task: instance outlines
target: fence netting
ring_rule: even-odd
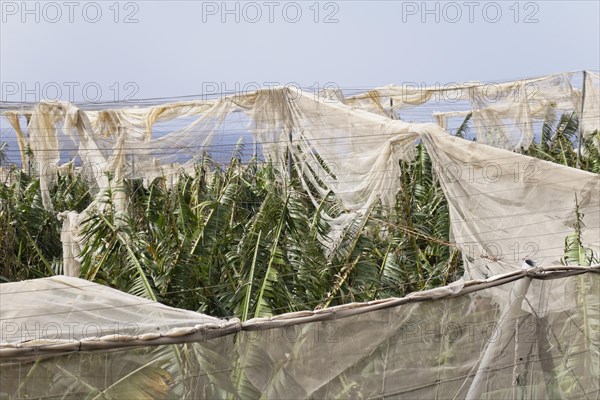
[[[243,322],[218,320],[188,311],[176,310],[76,278],[58,277],[2,285],[2,304],[15,304],[40,294],[33,308],[10,314],[3,307],[0,388],[3,398],[122,399],[274,398],[281,399],[367,398],[454,399],[595,399],[600,393],[600,277],[598,267],[573,269],[507,274],[483,281],[470,281],[394,299],[344,305],[313,312],[299,312]],[[533,300],[530,283],[547,284],[552,278],[561,282],[562,291],[544,292],[547,298]],[[490,286],[503,287],[509,295],[508,308],[500,307],[486,292]],[[130,306],[135,309],[124,320],[119,312]],[[550,311],[545,306],[552,302],[563,305]]]

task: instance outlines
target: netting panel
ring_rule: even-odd
[[[528,292],[529,277],[503,285],[512,294],[510,311],[504,311],[478,292],[443,299],[414,303],[345,317],[341,309],[338,318],[263,330],[254,330],[191,344],[164,346],[105,353],[77,353],[33,362],[2,360],[1,391],[11,396],[34,398],[129,398],[246,398],[309,399],[335,398],[510,399],[518,398],[557,399],[596,398],[600,392],[600,383],[597,378],[600,371],[600,274],[590,273],[560,279],[565,290],[549,293],[550,300],[566,304],[561,310],[545,313],[545,306],[532,306],[533,312],[523,312],[521,291]]]

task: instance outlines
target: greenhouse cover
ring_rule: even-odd
[[[236,398],[319,399],[326,398],[495,399],[596,399],[599,393],[600,267],[561,267],[525,269],[478,281],[464,281],[401,298],[349,304],[316,311],[308,311],[246,321],[220,320],[201,314],[171,308],[81,279],[61,276],[0,285],[2,340],[0,347],[0,388],[3,398],[76,399],[199,399]],[[530,282],[545,283],[558,280],[565,291],[548,293],[545,299],[534,298],[529,291]],[[505,288],[511,297],[504,311],[485,293],[489,287]],[[555,303],[564,305],[549,314],[543,305],[533,306],[533,299],[538,304]]]

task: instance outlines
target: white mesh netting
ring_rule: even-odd
[[[400,187],[399,161],[411,159],[416,140],[423,140],[432,158],[451,208],[452,236],[465,255],[467,273],[479,278],[483,274],[493,275],[518,266],[528,254],[542,265],[549,265],[560,260],[564,237],[574,226],[576,200],[583,218],[585,245],[597,253],[600,241],[598,206],[599,176],[450,136],[435,124],[412,124],[378,115],[291,88],[277,88],[205,102],[178,103],[173,105],[92,112],[81,110],[69,103],[42,103],[34,108],[28,129],[34,163],[40,172],[40,186],[45,207],[53,209],[48,191],[58,165],[59,155],[56,136],[58,124],[77,143],[83,171],[91,171],[100,199],[109,186],[108,172],[112,175],[112,188],[120,187],[125,176],[150,180],[159,176],[171,176],[171,183],[182,169],[191,170],[203,151],[208,150],[225,121],[232,113],[244,113],[249,120],[249,127],[266,158],[286,168],[294,167],[316,206],[330,192],[337,197],[348,213],[336,218],[326,216],[338,232],[352,215],[359,215],[379,200],[385,206],[391,206]],[[86,217],[86,211],[80,214],[62,213],[64,220],[65,270],[78,276],[77,255],[79,248],[78,226]],[[152,125],[156,120],[194,116],[193,121],[184,127],[157,138],[152,138]],[[539,80],[565,87],[565,80],[560,76]],[[123,210],[126,200],[123,192],[116,190],[115,202]]]
[[[595,398],[598,394],[598,318],[598,276],[595,272],[571,278],[565,273],[550,280],[522,272],[522,259],[533,259],[539,267],[552,268],[562,262],[565,237],[581,222],[582,244],[592,252],[600,252],[600,176],[508,151],[528,147],[533,139],[533,124],[544,120],[551,110],[580,112],[582,135],[589,136],[598,126],[598,74],[587,72],[585,98],[572,88],[570,73],[497,85],[494,101],[484,85],[467,84],[444,91],[471,106],[455,113],[473,112],[477,143],[451,136],[439,125],[410,123],[389,118],[398,110],[427,103],[440,89],[412,92],[392,86],[349,97],[312,95],[293,88],[279,88],[205,101],[195,101],[148,107],[87,111],[67,102],[40,103],[30,110],[6,113],[18,136],[21,155],[39,176],[43,205],[53,211],[49,190],[61,165],[61,142],[75,147],[80,171],[93,181],[97,200],[89,207],[98,207],[107,190],[121,187],[125,178],[140,178],[148,182],[163,175],[173,185],[182,169],[191,172],[204,151],[209,151],[232,116],[241,116],[265,157],[284,169],[293,168],[315,205],[333,193],[344,207],[341,216],[324,216],[336,231],[377,203],[391,207],[401,186],[399,161],[412,159],[415,142],[423,141],[450,207],[451,239],[463,253],[466,279],[497,279],[504,273],[516,278],[482,292],[466,292],[464,282],[407,300],[349,306],[266,321],[220,321],[198,314],[162,308],[155,303],[136,305],[131,297],[118,300],[112,290],[63,278],[42,281],[39,313],[22,314],[30,292],[37,292],[36,283],[2,285],[2,392],[14,397],[115,398],[258,398],[404,398]],[[109,329],[102,339],[68,338],[62,343],[48,343],[58,339],[47,329],[32,340],[23,340],[22,317],[41,326],[53,322],[98,323],[104,334],[108,320],[135,322],[139,334],[119,338]],[[62,220],[63,264],[67,275],[79,276],[78,255],[84,244],[79,233],[87,211],[59,213]],[[130,345],[144,346],[119,352],[79,353],[30,361],[32,357],[79,351],[113,350]],[[161,137],[154,133],[160,122],[184,121]],[[126,196],[117,189],[114,200],[119,210],[125,210]],[[490,340],[489,326],[500,328],[499,340]],[[112,313],[116,306],[137,309],[136,313]],[[65,299],[72,299],[58,311],[43,313]],[[80,304],[92,304],[93,314],[81,314]],[[448,115],[438,114],[438,122],[443,126]],[[29,121],[26,129],[21,128],[22,116]],[[94,311],[98,308],[110,313],[110,317]]]
[[[70,399],[93,398],[129,399],[266,398],[289,399],[356,398],[467,399],[594,399],[600,394],[598,353],[600,337],[599,300],[600,280],[596,269],[570,269],[509,274],[485,281],[473,281],[394,299],[339,306],[314,312],[301,312],[244,322],[217,320],[200,314],[173,309],[79,279],[58,277],[0,285],[2,304],[29,304],[25,307],[2,310],[2,323],[11,329],[2,329],[0,392],[9,398]],[[564,306],[548,313],[544,305],[531,305],[530,312],[521,311],[532,280],[557,279],[565,290],[547,293],[548,300]],[[491,284],[512,294],[509,307],[504,310],[480,295]],[[31,306],[31,293],[39,294],[39,301]]]
[[[574,87],[575,73],[564,73],[503,83],[451,83],[444,85],[426,86],[413,83],[400,86],[391,85],[374,89],[366,93],[345,97],[345,103],[354,107],[365,109],[381,115],[392,116],[398,112],[403,113],[426,106],[451,108],[450,110],[431,113],[435,121],[443,128],[447,128],[448,118],[462,118],[471,112],[478,142],[510,150],[528,149],[534,139],[534,126],[545,121],[552,112],[575,112],[582,121],[582,137],[589,137],[597,130],[600,119],[599,105],[600,99],[598,73],[584,70],[584,94]]]

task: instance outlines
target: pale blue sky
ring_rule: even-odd
[[[82,100],[83,85],[88,85],[88,98],[95,98],[95,88],[101,88],[103,100],[121,99],[134,92],[137,98],[189,95],[216,90],[213,82],[229,91],[255,82],[259,84],[295,82],[303,86],[333,82],[341,88],[366,88],[390,83],[423,82],[430,84],[469,80],[500,81],[564,71],[600,68],[600,6],[598,1],[474,2],[426,2],[429,14],[424,13],[423,2],[361,1],[309,2],[274,1],[268,5],[262,0],[252,4],[227,2],[233,13],[222,15],[223,2],[177,1],[148,1],[120,2],[116,8],[113,1],[99,1],[90,6],[78,1],[71,11],[61,0],[48,7],[47,2],[27,2],[31,14],[24,13],[21,1],[2,1],[2,21],[0,33],[0,80],[3,86],[2,100],[17,101],[25,96],[24,89],[32,91],[27,100],[43,96],[44,89],[52,98],[58,85],[67,101],[70,88],[76,100]],[[325,16],[332,13],[338,23],[324,23]],[[103,12],[97,23],[85,21],[94,19],[98,8]],[[122,22],[129,14],[139,22],[127,24]],[[262,14],[256,23],[249,22],[256,18],[258,9]],[[270,9],[274,23],[268,22]],[[295,17],[298,7],[303,15]],[[527,16],[535,23],[525,23]]]

